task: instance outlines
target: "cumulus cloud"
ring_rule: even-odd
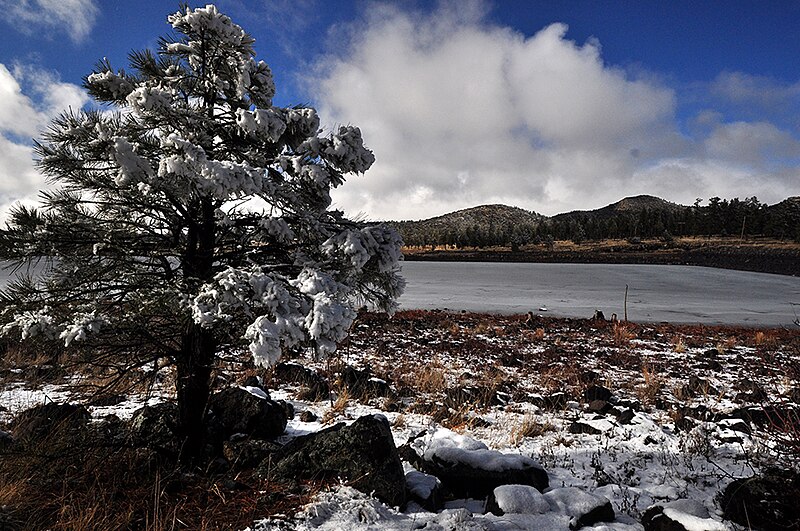
[[[79,109],[88,102],[88,97],[80,87],[60,81],[55,73],[42,70],[32,66],[15,65],[10,69],[0,62],[0,219],[4,218],[11,204],[19,199],[30,203],[45,185],[44,179],[34,168],[31,138],[37,136],[46,126],[51,119],[68,108]]]
[[[32,34],[43,29],[54,32],[65,32],[73,42],[80,42],[87,37],[91,30],[99,13],[99,9],[95,0],[0,0],[0,15],[16,29],[25,33]]]
[[[701,138],[682,133],[676,118],[677,98],[675,91],[652,77],[639,77],[603,62],[600,44],[593,39],[581,44],[568,39],[568,26],[555,23],[530,36],[488,23],[482,2],[443,3],[438,11],[428,14],[401,11],[392,6],[372,3],[365,18],[352,25],[339,52],[322,60],[307,84],[328,123],[352,123],[361,127],[367,143],[378,159],[366,176],[354,178],[333,195],[337,205],[351,214],[361,212],[376,219],[414,219],[483,203],[503,202],[549,214],[577,208],[593,208],[635,193],[656,193],[670,200],[685,200],[691,197],[762,195],[761,188],[774,191],[762,200],[780,199],[796,186],[787,176],[797,177],[793,166],[770,167],[763,161],[778,152],[787,161],[796,154],[797,138],[767,123],[727,123],[706,120]]]
[[[791,105],[797,105],[797,101],[800,96],[800,83],[788,84],[779,82],[768,77],[751,75],[743,72],[721,72],[711,84],[711,94],[738,104],[754,104],[768,108],[781,109]]]

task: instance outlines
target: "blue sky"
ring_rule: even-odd
[[[317,107],[325,124],[352,123],[360,126],[378,161],[365,176],[354,177],[335,194],[336,204],[352,215],[362,213],[371,218],[420,218],[482,203],[503,202],[549,214],[580,208],[595,208],[630,194],[649,193],[688,204],[699,198],[756,196],[771,203],[800,193],[800,30],[800,2],[746,1],[453,1],[223,0],[216,5],[256,38],[256,51],[275,71],[278,105],[305,103]],[[32,197],[44,184],[31,164],[30,141],[60,109],[90,104],[79,85],[100,58],[107,56],[116,67],[125,67],[129,50],[155,46],[157,37],[170,31],[165,18],[179,4],[165,1],[103,2],[96,0],[0,0],[0,204]]]

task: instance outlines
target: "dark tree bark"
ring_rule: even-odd
[[[181,353],[176,361],[177,375],[177,398],[179,409],[178,434],[182,441],[181,460],[188,463],[194,462],[201,456],[205,442],[205,415],[211,388],[211,375],[217,346],[213,334],[194,323],[189,323],[183,337]]]
[[[178,429],[182,444],[181,460],[188,463],[194,462],[201,456],[205,441],[205,414],[211,390],[211,375],[218,345],[213,332],[191,321],[183,333],[180,352],[176,361],[177,375],[177,398],[179,410]],[[215,223],[214,216],[215,206],[209,198],[204,198],[197,207],[199,223],[192,223],[188,230],[189,243],[184,260],[185,277],[198,280],[198,284],[212,280],[215,242]]]

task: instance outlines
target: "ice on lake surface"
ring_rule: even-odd
[[[625,288],[628,284],[628,318],[633,321],[717,324],[736,324],[756,326],[796,326],[792,323],[800,316],[800,278],[778,275],[689,266],[598,264],[483,263],[449,262],[403,262],[403,274],[407,282],[406,292],[400,299],[401,309],[443,309],[498,313],[541,313],[538,308],[547,308],[547,315],[574,317],[591,317],[596,309],[602,310],[608,319],[614,313],[623,317]]]
[[[800,278],[788,276],[691,266],[600,264],[483,263],[476,262],[403,262],[403,274],[407,282],[406,290],[400,301],[401,309],[442,309],[497,313],[526,313],[530,311],[547,315],[574,317],[591,317],[598,308],[609,318],[615,312],[621,319],[626,285],[628,285],[628,316],[631,321],[745,325],[758,326],[793,326],[800,315]],[[4,267],[0,272],[0,288],[4,285],[14,273]]]

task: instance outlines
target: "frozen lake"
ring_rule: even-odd
[[[602,310],[608,319],[614,312],[622,319],[625,288],[628,284],[628,319],[634,321],[664,321],[680,323],[737,324],[756,326],[796,326],[792,323],[800,316],[800,278],[777,275],[688,266],[646,265],[418,262],[403,263],[403,274],[407,281],[406,291],[399,301],[402,309],[443,309],[498,313],[524,313],[531,311],[544,315],[575,317],[591,317],[596,309]]]

